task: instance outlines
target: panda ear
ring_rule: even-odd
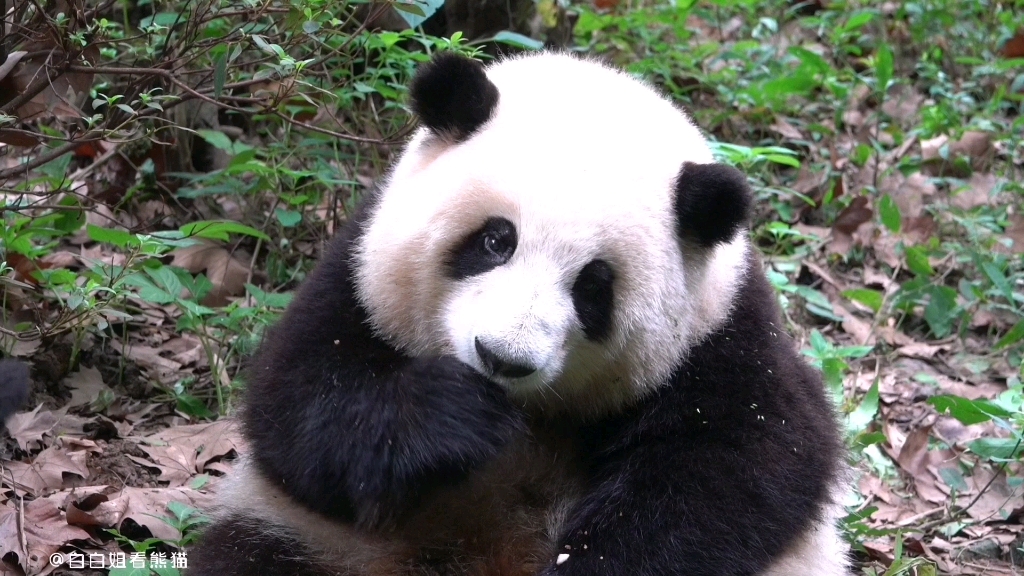
[[[680,238],[691,241],[706,249],[730,241],[740,229],[747,225],[752,202],[752,197],[745,174],[734,168],[723,164],[698,164],[686,162],[681,169],[676,185],[675,209],[677,218],[677,232]]]
[[[489,81],[481,64],[468,58],[452,52],[442,52],[418,69],[410,86],[411,106],[421,123],[438,136],[457,143],[466,139],[491,117],[498,103],[499,95],[497,87]]]

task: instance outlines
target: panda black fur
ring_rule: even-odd
[[[0,424],[5,423],[7,419],[23,406],[28,397],[29,389],[29,368],[25,363],[12,359],[2,359],[0,363]]]
[[[485,69],[458,56],[441,54],[419,71],[410,91],[422,125],[382,187],[340,232],[254,360],[242,419],[252,458],[237,468],[222,495],[223,507],[189,558],[191,575],[512,576],[597,575],[840,576],[848,573],[836,525],[842,451],[836,424],[818,375],[806,366],[781,328],[775,297],[745,236],[751,197],[742,173],[713,161],[705,140],[687,118],[643,83],[595,63],[549,53],[506,60]]]

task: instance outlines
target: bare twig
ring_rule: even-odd
[[[291,124],[308,130],[328,135],[344,140],[363,143],[387,146],[399,145],[405,142],[401,137],[387,140],[372,138],[361,137],[324,128],[302,122],[289,117],[278,111],[274,110],[274,115]]]
[[[20,165],[0,171],[0,181],[10,178],[18,176],[72,151],[83,143],[98,140],[98,138],[85,138],[79,140],[71,141],[48,152],[40,155]]]

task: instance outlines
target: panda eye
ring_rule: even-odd
[[[507,259],[510,255],[509,253],[510,247],[503,237],[493,231],[484,233],[482,243],[483,248],[488,254],[500,259]]]
[[[502,265],[509,261],[516,250],[518,238],[514,224],[505,218],[493,217],[484,222],[482,226],[463,238],[462,242],[453,247],[445,263],[449,277],[457,279],[466,278],[483,273]]]

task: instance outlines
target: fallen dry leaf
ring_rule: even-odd
[[[29,451],[40,448],[44,445],[43,436],[75,435],[84,436],[83,427],[88,420],[67,414],[67,407],[56,411],[42,410],[42,403],[31,412],[14,414],[7,422],[7,429],[10,434],[18,443],[22,450]]]
[[[153,347],[131,342],[120,350],[126,357],[132,360],[141,367],[149,369],[154,369],[158,372],[179,372],[182,367],[180,363],[160,355],[161,350]]]
[[[86,465],[87,452],[82,450],[74,451],[69,451],[62,446],[51,446],[35,456],[30,463],[19,461],[13,461],[5,464],[6,469],[3,478],[4,483],[18,489],[27,491],[34,496],[39,496],[64,488],[64,473],[75,474],[84,479],[89,477],[89,471]]]
[[[945,165],[949,162],[962,157],[968,158],[975,169],[982,169],[993,151],[992,138],[991,133],[974,131],[966,131],[959,140],[953,141],[947,136],[943,135],[927,140],[921,141],[921,155],[924,162],[931,165]],[[944,146],[948,155],[946,159],[942,158]]]
[[[1012,249],[1015,253],[1024,254],[1024,214],[1015,214],[1010,217],[1010,225],[1004,232],[1005,236],[1012,241]]]
[[[978,521],[1001,521],[1004,516],[1001,511],[1007,512],[1024,506],[1024,499],[1022,495],[1023,488],[1018,484],[1015,488],[1009,485],[1005,472],[1001,471],[997,473],[985,466],[977,466],[970,477],[966,478],[970,490],[958,496],[957,501],[958,506],[965,506],[974,502],[966,511],[971,518]]]
[[[71,398],[67,404],[67,408],[87,405],[93,402],[102,392],[106,391],[111,392],[110,388],[105,384],[99,371],[95,368],[81,368],[83,369],[69,375],[65,382],[71,390]]]
[[[998,179],[995,175],[988,173],[976,173],[970,177],[965,186],[955,191],[950,201],[953,205],[962,209],[967,210],[980,206],[988,205],[992,192],[998,184]]]
[[[244,286],[249,274],[248,264],[239,260],[222,246],[211,241],[204,240],[196,245],[176,250],[171,253],[173,257],[172,264],[186,269],[193,274],[204,272],[213,285],[213,288],[201,303],[208,306],[222,306],[227,304],[229,297],[238,296],[244,293]]]
[[[10,504],[0,508],[0,556],[12,552],[17,555],[18,562],[27,574],[41,574],[49,565],[49,556],[71,541],[90,539],[90,535],[80,528],[68,525],[61,509],[67,497],[66,493],[58,493],[47,497],[39,498],[24,503],[24,531],[27,550],[23,549],[19,533],[17,529],[19,512]]]
[[[846,254],[853,245],[853,236],[861,225],[870,222],[874,212],[868,207],[869,199],[865,196],[858,196],[838,215],[833,226],[832,242],[829,244],[829,248],[833,253]]]
[[[210,423],[173,427],[146,437],[140,447],[152,460],[128,456],[135,461],[146,466],[157,468],[161,471],[160,480],[168,482],[170,486],[180,486],[197,474],[204,472],[207,463],[238,451],[241,441],[237,427],[233,421],[225,419]]]
[[[156,538],[174,541],[181,539],[180,532],[162,520],[161,517],[173,517],[167,509],[167,504],[171,502],[179,502],[201,510],[209,509],[213,502],[212,496],[192,489],[183,487],[147,488],[125,487],[119,493],[108,495],[109,501],[101,504],[96,508],[108,508],[113,511],[124,510],[116,525],[120,524],[126,518],[130,518],[139,524],[148,528]],[[94,510],[91,515],[103,514]],[[113,513],[108,517],[114,517]]]
[[[769,128],[790,140],[804,140],[804,135],[784,118],[782,116],[778,116],[774,124]]]
[[[882,180],[879,185],[879,191],[889,195],[900,209],[900,213],[903,218],[913,218],[921,215],[923,206],[929,203],[928,199],[936,194],[937,189],[930,178],[918,172],[906,177],[896,171]]]
[[[918,342],[902,346],[897,349],[897,353],[903,356],[914,357],[924,359],[931,359],[937,352],[951,349],[948,345],[932,345]]]
[[[947,494],[942,491],[938,485],[939,481],[928,467],[946,462],[955,457],[951,450],[928,450],[931,433],[931,425],[913,430],[907,437],[899,451],[896,461],[902,469],[914,478],[916,492],[924,500],[937,504],[947,500]]]
[[[897,84],[890,92],[881,106],[882,111],[902,125],[907,126],[919,121],[921,104],[925,101],[925,96],[916,90],[909,84]]]
[[[1008,40],[1003,46],[1000,52],[1003,57],[1010,58],[1020,58],[1024,57],[1024,28],[1017,30],[1015,35]]]

